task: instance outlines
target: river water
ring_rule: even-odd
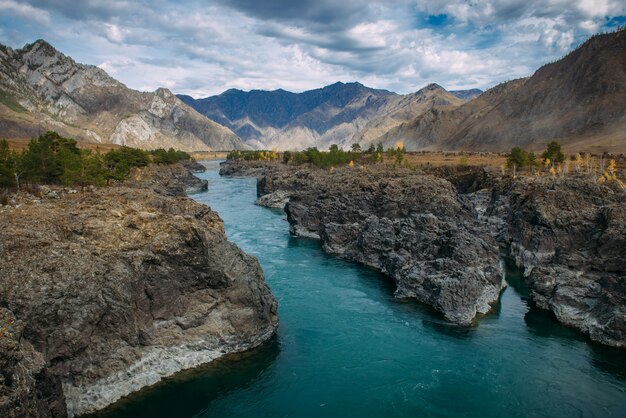
[[[229,239],[259,259],[269,284],[279,303],[280,326],[276,337],[258,349],[237,357],[222,359],[210,365],[178,375],[120,402],[99,415],[105,417],[411,417],[419,416],[516,417],[540,416],[563,417],[626,417],[626,352],[601,347],[591,343],[574,331],[559,325],[545,313],[529,309],[524,291],[514,270],[507,271],[509,285],[496,312],[480,319],[477,326],[469,329],[448,324],[428,308],[414,302],[399,302],[393,298],[394,284],[387,278],[363,267],[326,255],[317,241],[290,236],[284,212],[254,206],[256,191],[255,179],[231,179],[218,176],[218,163],[210,162],[208,171],[198,176],[209,180],[209,191],[191,197],[216,209],[224,221]]]

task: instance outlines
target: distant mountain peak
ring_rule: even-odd
[[[423,90],[440,90],[447,91],[442,86],[436,83],[431,83],[427,85]]]
[[[559,141],[567,152],[609,152],[622,153],[626,148],[623,133],[626,129],[626,113],[623,106],[626,100],[626,32],[618,31],[594,36],[560,60],[543,66],[530,77],[506,82],[494,87],[456,108],[444,109],[437,113],[430,112],[417,117],[403,126],[395,128],[384,135],[384,144],[392,144],[401,139],[409,149],[425,148],[447,150],[502,151],[518,146],[531,150],[540,150],[553,140]],[[476,90],[451,91],[457,96],[464,96]]]
[[[155,89],[155,94],[163,98],[168,98],[176,96],[170,90],[166,88],[161,87],[156,90]]]

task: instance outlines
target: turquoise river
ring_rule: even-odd
[[[224,221],[229,239],[260,260],[268,283],[279,302],[280,325],[276,336],[261,347],[245,354],[219,360],[207,366],[180,374],[123,400],[97,415],[106,418],[134,417],[519,417],[626,417],[626,351],[607,349],[591,343],[576,332],[560,325],[547,315],[530,308],[514,270],[507,272],[508,286],[495,312],[480,319],[474,328],[462,328],[446,323],[440,316],[418,303],[397,301],[393,298],[394,284],[387,278],[363,267],[326,255],[317,241],[290,236],[284,212],[254,206],[256,195],[255,178],[220,178],[217,162],[208,162],[209,171],[198,176],[209,180],[209,191],[191,197],[216,209]]]

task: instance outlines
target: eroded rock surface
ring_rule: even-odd
[[[286,206],[292,234],[321,239],[325,251],[376,268],[396,280],[398,296],[413,297],[432,306],[453,322],[467,325],[477,313],[487,312],[502,288],[498,246],[524,273],[525,281],[531,292],[531,302],[538,307],[552,312],[559,321],[582,331],[595,341],[617,347],[626,347],[626,194],[617,185],[601,185],[589,176],[569,176],[565,178],[540,177],[512,179],[481,168],[439,168],[424,172],[376,167],[327,170],[260,162],[227,162],[221,172],[225,175],[250,175],[258,177],[257,190],[262,199],[273,200],[280,192],[289,199]]]
[[[258,193],[262,196],[275,196],[281,192],[290,197],[285,208],[292,233],[301,236],[321,239],[325,251],[374,268],[392,277],[397,285],[396,296],[401,297],[412,297],[432,306],[452,322],[468,326],[478,314],[486,314],[497,300],[504,285],[499,259],[497,242],[459,198],[453,185],[446,180],[405,170],[390,171],[374,168],[366,170],[343,168],[330,171],[271,164],[258,182]],[[242,164],[240,169],[228,164],[222,173],[259,174],[257,164]]]
[[[62,194],[60,198],[20,203],[19,207],[0,208],[0,416],[73,416],[98,410],[130,393],[184,369],[208,362],[224,354],[249,349],[268,339],[277,326],[276,303],[264,281],[263,273],[256,259],[247,255],[226,239],[221,218],[209,208],[185,197],[169,196],[151,190],[127,187],[110,187],[82,193]]]
[[[199,173],[202,169],[207,170],[203,165],[194,161],[184,161],[176,164],[158,165],[154,164],[138,169],[133,170],[130,177],[124,181],[124,185],[135,188],[139,188],[150,189],[158,193],[173,196],[185,196],[186,194],[197,193],[208,189],[208,181],[200,179],[192,174],[192,170]]]
[[[494,202],[492,209],[507,213],[507,228],[501,240],[509,245],[511,255],[518,267],[522,268],[534,303],[541,308],[549,310],[563,323],[577,328],[589,335],[592,340],[613,346],[626,347],[626,194],[618,188],[598,184],[591,179],[582,176],[563,179],[519,179]]]

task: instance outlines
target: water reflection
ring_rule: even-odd
[[[614,348],[602,346],[598,344],[593,343],[590,348],[593,366],[604,372],[609,374],[623,381],[626,381],[626,355],[623,349]]]

